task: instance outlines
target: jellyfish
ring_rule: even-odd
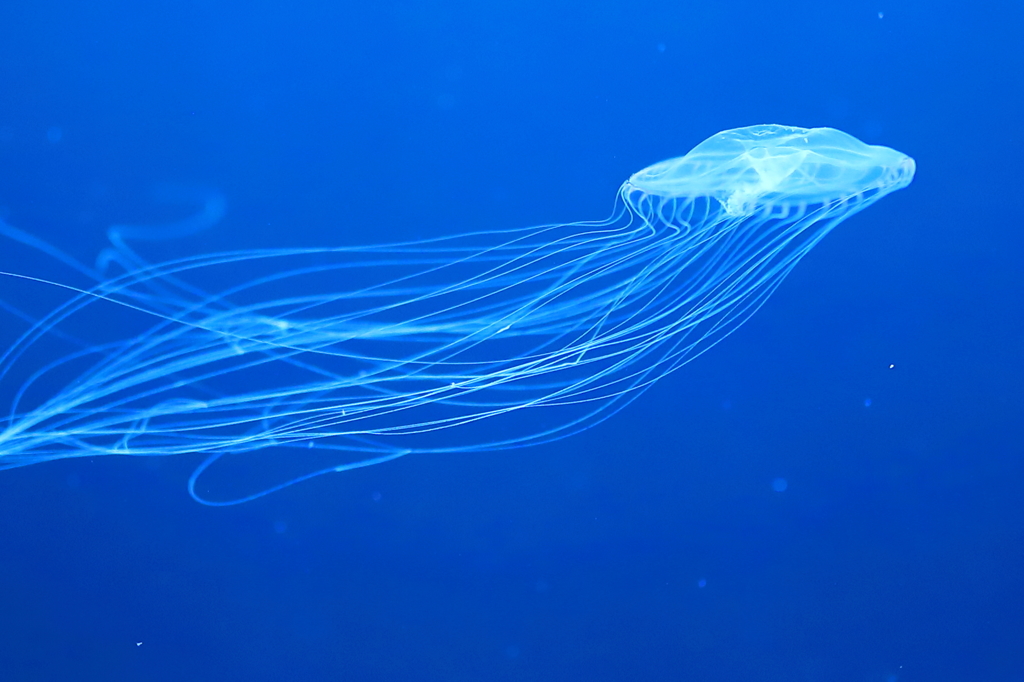
[[[558,441],[604,422],[638,398],[648,387],[718,344],[760,308],[801,258],[839,222],[913,180],[914,160],[890,148],[866,144],[836,129],[759,125],[718,132],[685,155],[641,169],[622,184],[609,219],[361,246],[241,250],[150,262],[131,247],[146,231],[113,227],[100,271],[3,222],[0,234],[41,250],[91,278],[85,287],[39,279],[12,270],[0,273],[0,280],[24,282],[61,295],[43,315],[30,316],[0,294],[6,311],[27,320],[26,329],[0,356],[0,382],[17,386],[0,424],[0,470],[72,457],[206,455],[187,483],[192,498],[209,505],[238,504],[325,473],[348,471],[415,454],[498,451]],[[202,483],[204,471],[228,457],[241,466],[262,450],[301,466],[310,452],[329,462],[248,494],[223,499],[210,495]],[[216,221],[224,207],[214,199],[204,209],[180,234]]]

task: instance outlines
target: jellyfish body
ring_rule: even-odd
[[[117,454],[143,456],[207,453],[188,485],[195,498],[214,505],[241,502],[319,474],[367,466],[413,453],[498,450],[550,442],[591,427],[619,411],[658,379],[686,364],[730,334],[760,307],[800,259],[840,221],[911,181],[915,162],[892,149],[865,144],[837,130],[760,125],[718,133],[681,157],[642,169],[623,184],[611,219],[362,247],[231,252],[151,264],[138,258],[126,245],[125,233],[112,234],[120,274],[94,277],[95,285],[77,289],[29,328],[0,358],[0,382],[26,361],[40,340],[72,335],[75,322],[126,313],[136,327],[131,334],[69,344],[69,351],[38,366],[25,377],[0,428],[0,469],[71,457]],[[238,457],[269,448],[295,458],[310,450],[338,452],[339,462],[251,495],[215,504],[196,490],[198,476],[222,456]],[[59,380],[63,388],[51,394],[41,388]],[[31,242],[8,225],[5,234]]]

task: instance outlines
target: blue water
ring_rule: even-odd
[[[148,3],[13,0],[0,6],[0,217],[90,264],[102,250],[109,224],[159,224],[185,218],[191,208],[152,200],[166,183],[222,192],[228,213],[213,230],[138,248],[154,261],[238,248],[346,245],[607,217],[620,182],[652,162],[679,155],[718,130],[759,123],[834,127],[914,156],[915,183],[839,226],[804,260],[760,312],[728,340],[660,383],[612,421],[561,443],[511,452],[417,457],[308,482],[245,505],[213,510],[189,499],[184,482],[203,457],[78,459],[0,472],[0,680],[823,680],[1024,680],[1024,457],[1020,427],[1024,275],[1020,156],[1024,155],[1024,12],[1017,3],[883,2],[598,2]],[[0,268],[82,285],[81,275],[38,252],[0,241]],[[0,279],[0,299],[37,314],[62,299],[55,291]],[[284,465],[269,452],[240,474],[279,480]],[[25,327],[11,312],[0,312],[0,348]],[[7,410],[21,381],[0,381],[0,406]],[[109,333],[126,321],[113,314],[94,331]]]

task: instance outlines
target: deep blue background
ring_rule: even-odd
[[[1021,437],[1024,322],[1024,101],[1024,13],[1017,2],[875,1],[802,2],[553,0],[296,2],[6,0],[0,7],[0,216],[88,262],[103,247],[108,223],[173,220],[176,210],[149,201],[161,181],[217,187],[231,206],[220,228],[166,247],[171,256],[274,245],[333,245],[604,217],[621,180],[651,162],[681,154],[715,131],[755,123],[832,126],[916,157],[915,184],[843,224],[807,258],[755,318],[714,351],[660,383],[618,418],[571,441],[512,453],[419,458],[308,483],[229,510],[201,507],[186,496],[184,482],[198,460],[75,460],[0,473],[0,680],[958,680],[1024,680],[1024,444]],[[0,269],[72,276],[45,258],[0,242]],[[0,298],[25,297],[24,290],[0,278]],[[0,382],[4,409],[18,386]],[[5,341],[17,324],[0,316]]]

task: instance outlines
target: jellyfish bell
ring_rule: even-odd
[[[704,197],[716,199],[729,215],[740,216],[753,212],[759,205],[785,203],[823,204],[871,195],[879,197],[909,184],[916,170],[913,159],[888,147],[865,144],[847,133],[827,127],[809,129],[777,125],[757,125],[720,132],[700,143],[686,155],[657,163],[632,175],[625,188],[661,197],[691,199]]]
[[[42,251],[94,280],[83,288],[4,271],[0,277],[63,291],[67,299],[41,314],[20,314],[30,327],[0,357],[0,379],[21,375],[0,428],[0,470],[56,459],[114,454],[137,456],[207,455],[189,480],[189,493],[204,504],[236,504],[322,474],[362,468],[413,454],[493,451],[553,442],[597,425],[627,406],[657,380],[680,368],[724,339],[756,311],[806,253],[839,222],[913,179],[914,161],[892,149],[868,145],[834,129],[761,125],[717,133],[682,157],[655,164],[633,175],[620,187],[618,208],[609,219],[369,246],[239,251],[150,263],[127,245],[147,233],[121,225],[110,233],[109,274],[78,265],[60,250],[0,221],[0,235]],[[207,470],[226,459],[247,473],[258,458],[298,465],[300,473],[275,474],[274,482],[210,499]],[[208,202],[184,233],[209,224],[224,212],[222,200]],[[95,329],[113,307],[128,315],[134,326]],[[39,350],[47,340],[66,349],[48,356]],[[168,238],[184,231],[166,227],[157,233]],[[97,338],[82,338],[83,319]]]

